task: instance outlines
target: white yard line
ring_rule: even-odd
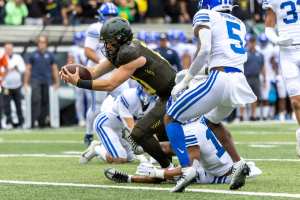
[[[66,183],[48,182],[25,181],[9,180],[0,180],[0,184],[26,185],[48,186],[72,187],[87,188],[91,188],[112,189],[117,189],[134,190],[155,191],[168,191],[172,188],[151,187],[137,186],[125,186],[107,185],[85,184]],[[281,193],[261,192],[255,192],[233,191],[224,190],[202,189],[187,189],[185,190],[189,192],[202,193],[206,193],[235,195],[256,196],[271,197],[275,197],[296,198],[300,198],[300,194]]]
[[[2,139],[2,141],[0,138],[0,143],[14,144],[18,143],[16,144],[83,144],[83,142],[82,141],[70,140],[6,140]]]

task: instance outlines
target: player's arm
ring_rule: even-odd
[[[265,24],[265,33],[267,37],[270,41],[276,45],[285,46],[289,46],[293,43],[293,39],[288,37],[284,37],[278,36],[275,30],[276,22],[276,13],[270,8],[269,7],[266,11]]]
[[[85,47],[84,50],[85,54],[88,59],[94,61],[92,62],[97,63],[99,62],[99,58],[96,52],[92,49],[88,47]]]
[[[212,34],[211,30],[208,26],[200,25],[201,26],[197,26],[194,30],[195,34],[199,39],[198,45],[198,49],[199,49],[197,54],[188,71],[182,81],[177,85],[176,85],[172,91],[172,97],[176,97],[177,94],[188,86],[190,81],[201,71],[203,67],[206,63],[211,51],[211,42]]]
[[[100,60],[99,64],[96,65],[92,67],[88,67],[86,68],[90,73],[92,77],[92,79],[96,79],[101,76],[113,70],[114,68],[114,67],[110,61],[106,58],[104,58]]]
[[[146,58],[142,56],[140,56],[140,57],[126,64],[121,66],[116,70],[113,72],[110,78],[106,80],[102,79],[94,80],[81,80],[79,77],[79,69],[77,68],[75,73],[74,74],[70,73],[67,69],[63,70],[66,72],[60,74],[62,79],[67,82],[77,86],[77,87],[91,90],[106,91],[111,91],[113,90],[124,82],[129,79],[132,74],[134,73],[137,68],[144,66],[146,62]]]

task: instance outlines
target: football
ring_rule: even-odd
[[[67,70],[71,73],[75,73],[77,67],[78,69],[79,67],[79,73],[80,79],[85,80],[91,80],[92,78],[91,74],[90,73],[83,65],[77,64],[67,64],[69,65],[65,65],[62,69],[63,73],[65,73],[65,72],[64,68],[69,69]]]

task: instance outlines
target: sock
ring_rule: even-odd
[[[186,146],[185,145],[185,139],[183,129],[180,123],[176,122],[170,122],[166,127],[166,131],[173,150],[176,154],[179,160],[181,167],[188,167],[190,163],[189,157]]]
[[[145,139],[140,140],[138,144],[142,146],[145,152],[146,152],[152,157],[160,164],[162,168],[166,168],[170,165],[170,161],[168,160],[167,156],[162,150],[158,141],[152,136],[153,137],[148,137]]]
[[[107,152],[103,145],[98,145],[95,147],[95,151],[96,153],[102,160],[106,161],[106,156]]]

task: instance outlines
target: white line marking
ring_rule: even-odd
[[[242,145],[294,145],[297,143],[295,142],[284,142],[270,141],[266,141],[264,142],[235,142],[235,144]]]
[[[79,158],[79,155],[65,155],[61,154],[59,155],[43,154],[0,154],[0,158],[4,158],[17,157],[29,157],[46,158]]]
[[[168,191],[172,188],[151,187],[137,186],[125,186],[107,185],[85,184],[66,183],[48,182],[25,181],[6,180],[0,180],[0,184],[7,184],[24,185],[28,185],[49,186],[56,186],[71,187],[92,188],[113,189],[139,190],[152,191]],[[257,196],[272,197],[277,197],[296,198],[300,198],[300,194],[281,193],[261,192],[255,192],[233,191],[222,190],[204,189],[187,189],[185,190],[189,192],[202,193],[224,194],[235,195]]]
[[[45,158],[79,158],[80,155],[73,155],[55,154],[44,154],[40,153],[42,154],[0,154],[0,158],[20,157],[28,157]],[[251,161],[257,161],[274,162],[300,162],[300,159],[282,159],[264,158],[258,158],[260,159],[252,158],[248,158],[244,160]],[[176,157],[175,159],[177,159]]]
[[[15,144],[15,143],[22,144],[82,144],[84,143],[80,141],[64,140],[0,140],[0,143]]]
[[[277,145],[263,144],[251,144],[253,145],[248,145],[249,147],[256,148],[274,148],[279,146]]]

